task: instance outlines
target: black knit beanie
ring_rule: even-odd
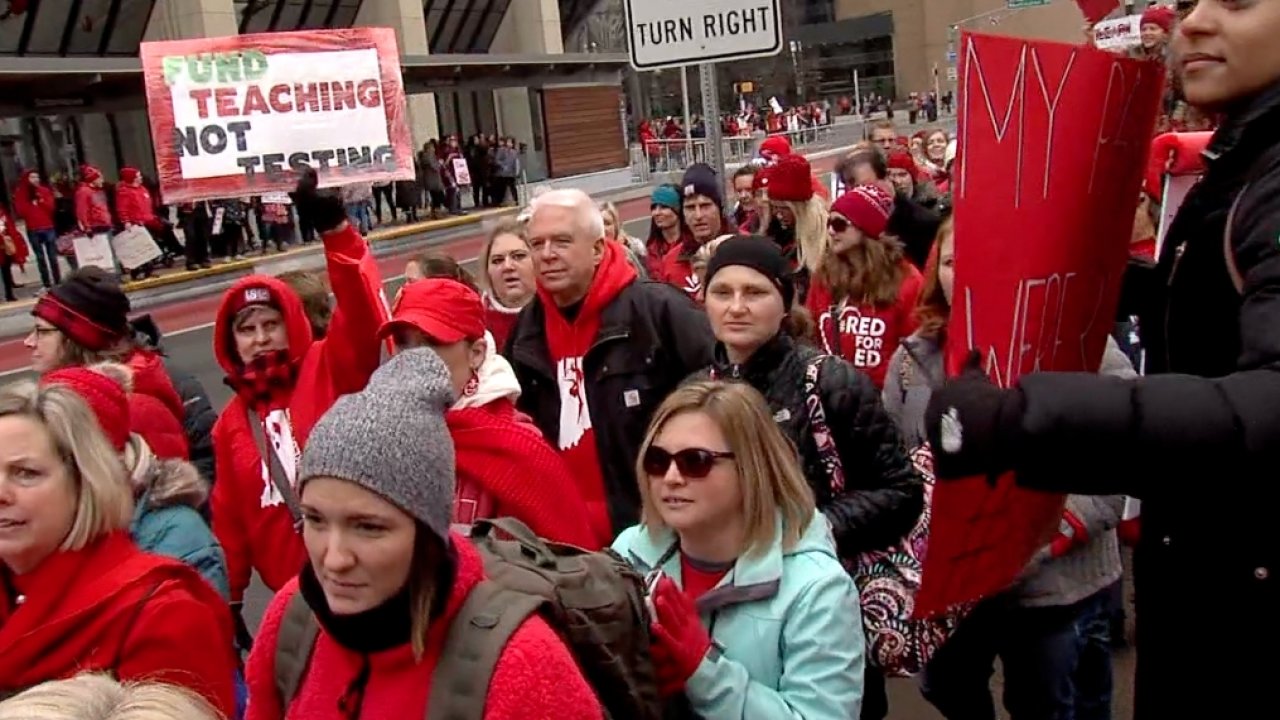
[[[720,269],[731,266],[743,266],[753,269],[769,278],[782,295],[785,309],[790,312],[794,298],[794,287],[790,265],[775,242],[768,238],[757,236],[744,236],[727,239],[718,246],[707,264],[704,286],[709,286],[715,275]]]
[[[700,195],[710,198],[723,213],[724,204],[722,184],[714,169],[704,163],[696,163],[687,167],[680,184],[680,192],[682,197],[686,199]]]

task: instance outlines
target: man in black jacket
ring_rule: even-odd
[[[940,479],[1014,470],[1019,485],[1055,492],[1133,495],[1143,500],[1142,533],[1136,556],[1138,679],[1135,717],[1140,719],[1261,717],[1275,715],[1271,684],[1280,668],[1272,648],[1279,642],[1280,548],[1273,533],[1280,463],[1280,135],[1280,56],[1273,39],[1280,30],[1280,4],[1201,1],[1175,33],[1175,48],[1184,59],[1184,91],[1195,105],[1228,112],[1206,152],[1207,172],[1182,205],[1153,272],[1126,277],[1126,293],[1146,301],[1140,311],[1150,377],[1129,381],[1076,373],[1044,373],[1024,377],[1017,388],[1000,391],[974,370],[933,394],[928,423]]]
[[[592,514],[591,522],[602,545],[639,520],[640,500],[634,464],[653,411],[687,375],[711,363],[713,338],[705,315],[676,289],[665,284],[639,281],[619,245],[605,241],[602,217],[588,195],[578,190],[554,190],[533,201],[528,231],[538,282],[537,296],[518,318],[506,352],[523,390],[517,407],[532,417],[549,441],[559,449],[579,483]]]
[[[855,150],[839,163],[837,170],[846,188],[852,189],[858,185],[871,184],[877,185],[894,196],[894,207],[886,231],[903,244],[907,258],[921,270],[925,267],[941,221],[941,215],[923,205],[911,196],[899,190],[889,179],[887,157],[877,149],[868,147]]]

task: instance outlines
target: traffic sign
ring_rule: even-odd
[[[1007,7],[1010,9],[1018,9],[1030,7],[1041,6],[1049,4],[1051,0],[1007,0]]]
[[[947,70],[947,81],[956,81],[958,78],[958,72],[956,66],[949,66]]]
[[[956,51],[951,50],[947,52],[947,58],[948,62],[953,64],[957,62],[958,57]]]
[[[627,21],[629,53],[632,66],[638,70],[651,70],[714,62],[777,55],[783,48],[780,0],[627,0],[624,4]]]

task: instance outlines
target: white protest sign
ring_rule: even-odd
[[[1099,22],[1094,27],[1094,40],[1096,48],[1104,50],[1126,50],[1141,45],[1141,15],[1131,15],[1121,18]]]
[[[638,70],[649,70],[695,64],[775,55],[781,51],[783,44],[779,0],[626,0],[625,4],[631,65]]]

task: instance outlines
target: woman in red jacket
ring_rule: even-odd
[[[914,311],[923,283],[923,276],[905,257],[901,243],[884,235],[893,207],[893,197],[876,185],[860,185],[838,198],[831,208],[828,222],[830,235],[810,257],[818,258],[817,268],[806,304],[818,322],[818,332],[826,352],[843,358],[871,377],[878,389],[883,387],[889,361],[902,340],[914,332],[918,323]]]
[[[13,265],[25,266],[29,253],[26,242],[17,228],[11,216],[4,207],[0,205],[0,278],[2,276],[5,301],[12,302],[17,300],[14,290],[16,286],[12,274]]]
[[[374,374],[365,391],[340,398],[315,426],[301,461],[299,494],[304,518],[303,537],[309,562],[269,605],[248,663],[249,720],[433,717],[431,703],[459,704],[467,690],[483,696],[483,719],[488,720],[600,720],[601,707],[564,643],[536,613],[520,620],[503,646],[486,684],[459,682],[460,669],[478,670],[446,649],[453,627],[470,595],[486,578],[481,554],[462,536],[450,531],[455,476],[453,448],[445,416],[454,394],[449,371],[435,352],[411,348],[396,355]],[[299,642],[296,627],[315,622],[319,630],[312,643]],[[292,658],[289,665],[276,666],[280,656]]]
[[[213,351],[235,393],[214,424],[213,439],[218,476],[212,496],[213,530],[226,553],[233,605],[241,601],[254,569],[269,589],[275,592],[297,573],[305,558],[291,509],[278,484],[295,484],[297,460],[313,425],[339,396],[361,390],[379,364],[381,348],[377,331],[388,317],[378,269],[366,242],[348,222],[340,199],[330,194],[318,198],[313,185],[297,193],[299,205],[309,214],[324,242],[328,276],[337,302],[324,339],[314,340],[303,302],[288,285],[274,277],[255,275],[241,279],[225,293],[215,319]],[[279,463],[269,463],[260,447],[267,441]],[[275,464],[285,477],[267,470]]]
[[[144,183],[144,179],[140,171],[132,167],[123,167],[120,171],[120,182],[116,188],[116,212],[119,223],[125,226],[135,225],[146,228],[164,255],[161,262],[168,266],[172,265],[174,257],[183,253],[183,247],[178,243],[171,226],[156,214],[156,200]]]
[[[553,541],[593,549],[604,547],[612,538],[596,537],[587,521],[588,511],[564,462],[529,419],[516,411],[515,404],[522,390],[508,362],[494,351],[492,338],[485,333],[485,311],[476,290],[454,279],[427,278],[408,286],[400,293],[390,321],[382,327],[382,335],[395,337],[397,348],[431,347],[447,363],[457,400],[445,417],[456,448],[457,478],[453,520],[456,528],[465,532],[478,519],[508,516],[521,520],[540,536]]]
[[[104,177],[101,171],[92,165],[85,164],[80,167],[81,182],[76,187],[74,197],[75,215],[79,229],[84,233],[95,234],[112,231],[114,224],[105,189]]]
[[[128,536],[134,506],[123,466],[86,405],[72,389],[57,384],[42,388],[27,380],[0,391],[0,697],[47,681],[66,678],[84,671],[107,672],[122,680],[152,680],[176,684],[198,692],[228,716],[234,711],[232,625],[226,604],[196,572],[179,562],[142,553]]]
[[[56,208],[53,189],[41,183],[41,175],[36,170],[27,170],[22,173],[13,195],[14,211],[24,221],[29,241],[37,259],[37,265],[43,286],[47,289],[61,281],[61,272],[56,242],[57,234],[55,229],[54,216]]]

